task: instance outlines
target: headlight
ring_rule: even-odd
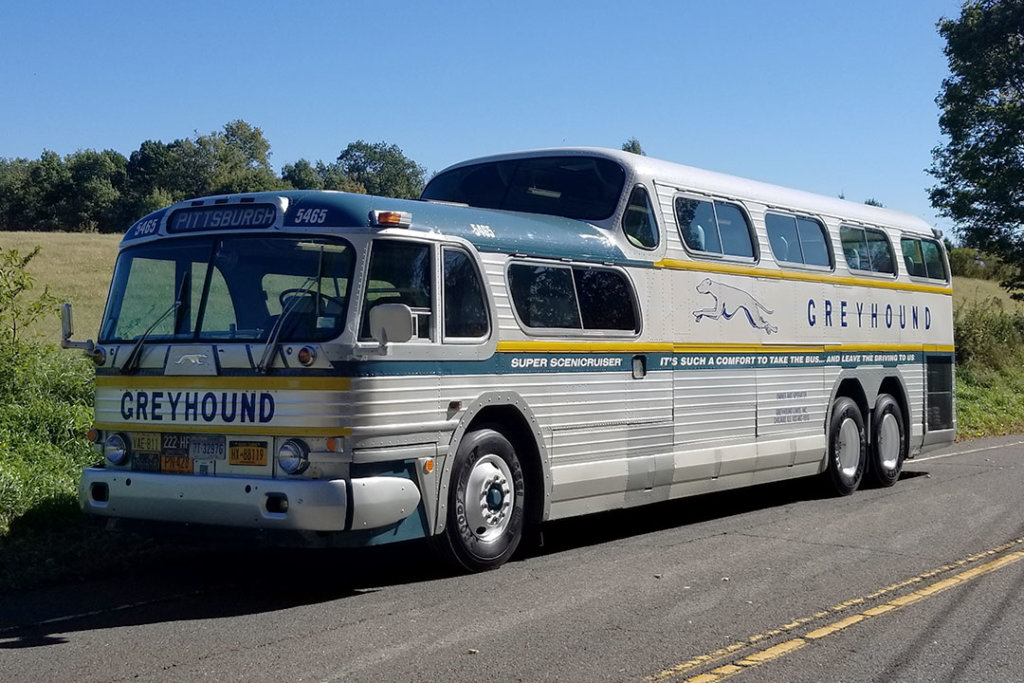
[[[116,433],[109,436],[104,443],[104,454],[106,458],[112,465],[119,466],[126,463],[130,454],[130,450],[127,439],[124,434]]]
[[[277,456],[279,466],[286,473],[290,475],[302,474],[309,466],[308,451],[306,444],[299,440],[293,439],[289,439],[281,444]]]

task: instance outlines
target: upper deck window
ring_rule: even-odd
[[[676,216],[681,236],[690,250],[714,255],[740,257],[754,259],[753,240],[750,225],[742,209],[737,205],[729,202],[692,199],[680,196],[675,199]]]
[[[768,212],[765,216],[766,228],[771,248],[776,261],[781,262],[825,267],[830,268],[832,264],[831,253],[828,246],[826,228],[816,219]]]
[[[895,275],[897,271],[893,249],[888,237],[883,230],[848,226],[842,226],[840,230],[840,237],[845,257],[850,268],[856,270]]]
[[[546,214],[584,220],[602,220],[611,216],[618,205],[625,181],[625,171],[617,162],[595,157],[538,157],[489,162],[460,167],[437,175],[430,181],[422,194],[422,199],[461,203],[476,207]]]
[[[659,241],[658,227],[648,193],[643,185],[637,185],[632,191],[622,219],[623,232],[632,245],[646,249],[653,249],[658,245]]]
[[[281,317],[279,341],[321,341],[337,337],[344,327],[355,251],[345,241],[320,238],[271,238],[199,236],[150,243],[125,249],[118,258],[100,336],[102,343],[132,342],[155,324],[148,338],[178,341],[236,341],[265,339]]]
[[[930,239],[913,237],[902,237],[901,242],[901,249],[903,253],[904,262],[910,275],[914,277],[921,277],[948,281],[948,275],[942,253],[942,249],[938,242]]]

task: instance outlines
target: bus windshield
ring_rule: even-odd
[[[308,237],[279,237],[205,236],[154,242],[126,249],[118,258],[100,336],[101,343],[135,342],[152,326],[146,339],[183,342],[265,340],[284,312],[277,334],[278,342],[321,341],[337,337],[344,329],[355,257],[353,247],[343,240]]]
[[[440,174],[433,178],[422,193],[421,199],[459,203],[475,207],[545,214],[583,220],[602,220],[611,216],[617,207],[625,180],[625,170],[617,163],[607,159],[588,157],[537,157],[488,162],[459,167]]]

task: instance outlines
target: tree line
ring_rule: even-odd
[[[279,176],[269,162],[271,146],[260,129],[239,119],[226,124],[221,130],[167,143],[148,139],[127,157],[114,150],[80,150],[63,157],[52,151],[44,151],[38,159],[0,158],[0,230],[123,232],[137,219],[152,211],[183,199],[217,194],[295,189],[326,189],[407,198],[417,198],[425,183],[426,169],[405,156],[398,145],[352,141],[332,162],[301,160],[284,165]]]

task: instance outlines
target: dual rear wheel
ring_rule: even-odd
[[[864,417],[857,403],[849,397],[840,397],[833,403],[828,432],[828,461],[824,477],[831,490],[838,495],[848,495],[858,488],[865,477],[873,485],[881,487],[891,486],[899,479],[907,451],[907,444],[905,423],[899,404],[891,395],[883,394],[878,397],[871,418],[871,437],[869,445]]]

